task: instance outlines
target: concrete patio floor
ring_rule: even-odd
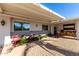
[[[12,55],[16,55],[16,56],[18,55],[19,56],[20,55],[21,56],[22,55],[23,56],[24,55],[24,56],[79,56],[79,40],[75,40],[75,39],[66,39],[66,38],[51,38],[49,37],[41,41],[34,41],[34,42],[28,44],[28,45],[27,44],[25,49],[25,45],[24,46],[22,45],[23,46],[17,47],[13,50],[13,52],[10,53]],[[15,53],[16,51],[17,53]],[[18,52],[20,52],[18,53]],[[23,53],[21,54],[21,53]],[[22,51],[23,51],[23,52]],[[20,54],[19,54],[20,53]]]
[[[37,42],[33,42],[30,44],[29,45],[33,46],[26,51],[26,56],[79,56],[79,47],[78,43],[79,45],[79,40],[72,39],[58,38],[48,38],[48,40],[41,41]]]

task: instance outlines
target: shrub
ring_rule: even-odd
[[[43,35],[35,35],[37,36],[33,35],[29,35],[29,37],[27,39],[26,36],[21,36],[21,39],[19,43],[20,45],[25,44],[27,44],[29,42],[40,40],[43,38],[47,37],[47,35],[41,36]]]
[[[34,41],[39,40],[39,37],[33,37],[33,39]]]
[[[38,37],[40,41],[42,38],[46,38],[47,36],[48,35],[41,36],[43,35],[39,35]]]
[[[22,45],[23,44],[27,44],[28,42],[28,38],[25,37],[27,36],[23,36],[20,41],[19,43]]]
[[[46,35],[44,36],[41,37],[44,38],[49,37]]]
[[[30,36],[28,38],[29,42],[34,41],[34,34],[30,34],[32,35],[28,35]]]

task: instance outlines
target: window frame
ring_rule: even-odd
[[[15,21],[13,21],[13,29],[14,33],[16,31],[30,31],[31,24],[27,22]],[[16,23],[21,23],[21,27],[22,29],[20,30],[15,30],[14,25]],[[23,25],[24,24],[29,24],[30,28],[29,26],[29,30],[23,30]]]
[[[48,31],[48,25],[42,25],[42,29],[44,31]],[[43,28],[45,26],[47,26],[47,29]]]
[[[23,30],[23,26],[22,29],[22,31],[30,31],[31,24],[26,22],[23,22],[22,27],[24,24],[29,24],[30,28],[29,26],[29,30]]]

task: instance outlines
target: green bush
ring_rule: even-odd
[[[29,41],[30,39],[28,38],[25,37],[27,36],[22,36],[20,42],[19,43],[20,45],[24,44],[28,44],[26,43],[31,42]],[[42,40],[40,39],[47,37],[46,35],[42,36],[43,35],[37,35],[39,36],[35,36],[31,38],[31,40],[32,41]]]
[[[23,44],[27,44],[28,42],[28,38],[26,38],[25,36],[21,38],[20,42],[21,46]]]
[[[42,38],[46,38],[48,36],[46,35],[44,36],[42,36]]]
[[[33,37],[34,40],[39,40],[39,39],[38,35],[37,37]]]
[[[48,37],[46,36],[48,35],[40,36],[42,35],[38,36],[40,37],[40,39]]]
[[[48,36],[44,35],[45,36],[39,35],[38,37],[40,41],[42,38],[46,38]]]

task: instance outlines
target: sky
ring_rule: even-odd
[[[41,4],[50,9],[54,11],[62,16],[64,16],[66,18],[79,18],[79,3],[41,3]]]

